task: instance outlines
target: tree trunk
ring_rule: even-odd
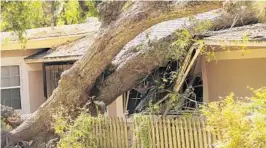
[[[130,7],[125,10],[117,17],[118,19],[103,29],[103,32],[88,50],[81,60],[77,61],[72,68],[62,74],[58,87],[54,91],[51,97],[28,119],[24,123],[11,132],[18,135],[24,140],[28,140],[35,136],[41,132],[46,132],[50,130],[50,124],[52,121],[52,114],[55,113],[60,112],[63,107],[71,113],[71,107],[80,107],[87,101],[90,94],[87,94],[93,86],[95,81],[100,74],[105,70],[106,66],[110,64],[112,60],[117,54],[123,46],[144,30],[157,23],[174,18],[182,17],[212,10],[221,7],[221,2],[181,2],[177,3],[169,2],[134,2]],[[110,99],[106,99],[108,103],[112,102],[114,98]],[[104,96],[101,100],[105,101]],[[151,68],[146,73],[153,69]],[[140,72],[135,77],[139,76]],[[129,89],[131,85],[126,88]],[[115,92],[113,93],[120,94]],[[114,72],[113,76],[115,76]]]

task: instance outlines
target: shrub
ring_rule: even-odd
[[[89,114],[85,113],[81,113],[73,122],[71,119],[60,114],[59,114],[53,118],[55,119],[53,126],[56,134],[60,135],[60,140],[57,145],[58,148],[70,148],[68,147],[81,148],[88,147],[92,148],[96,148],[97,146],[95,142],[96,135],[93,135],[93,124],[96,120],[101,119],[101,117],[95,118],[91,117]]]
[[[266,88],[262,88],[257,90],[251,89],[254,95],[252,97],[245,99],[240,99],[235,97],[233,93],[232,93],[223,100],[221,101],[208,103],[208,107],[203,107],[202,111],[207,118],[208,130],[215,133],[220,129],[222,139],[215,144],[215,147],[220,148],[251,148],[255,147],[258,148],[262,148],[266,147]]]
[[[142,148],[149,148],[150,143],[149,136],[149,135],[151,131],[151,126],[150,128],[151,122],[151,116],[148,115],[148,116],[136,114],[135,116],[134,114],[134,119],[133,117],[135,123],[134,124],[134,128],[133,130],[134,134],[134,138],[136,138],[140,139],[137,141],[140,141],[141,147]],[[134,146],[132,147],[135,147],[137,143],[133,143]],[[137,142],[136,139],[133,141],[136,142]]]

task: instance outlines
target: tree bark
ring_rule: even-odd
[[[128,1],[107,1],[103,3],[100,3],[98,7],[99,13],[100,18],[102,23],[102,27],[106,26],[112,22],[113,21],[115,21],[121,12],[124,6],[127,2]]]
[[[46,132],[50,130],[50,124],[52,121],[52,115],[55,113],[60,112],[63,107],[71,113],[72,106],[79,107],[87,101],[89,97],[87,93],[92,88],[97,77],[103,72],[107,65],[111,63],[112,59],[115,57],[122,47],[140,33],[149,27],[157,23],[174,18],[182,17],[208,11],[214,9],[221,7],[221,2],[182,2],[178,3],[168,2],[134,2],[130,7],[119,15],[117,20],[113,22],[105,28],[103,29],[103,33],[99,35],[98,39],[93,44],[82,58],[74,64],[72,68],[62,74],[58,87],[54,91],[51,97],[28,119],[22,124],[11,132],[19,136],[24,140],[28,140],[35,136],[41,132]]]

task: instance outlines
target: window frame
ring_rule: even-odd
[[[6,90],[15,89],[19,88],[20,98],[20,108],[14,110],[22,110],[22,79],[21,74],[22,76],[21,65],[19,64],[11,64],[9,65],[1,65],[1,68],[4,67],[18,66],[19,71],[19,75],[15,75],[15,76],[19,76],[19,86],[14,86],[4,87],[0,86],[0,90]],[[2,78],[2,73],[1,75],[1,80]],[[10,78],[10,75],[9,76]]]

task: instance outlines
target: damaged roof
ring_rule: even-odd
[[[59,61],[76,60],[80,58],[86,51],[94,40],[97,35],[95,34],[92,39],[90,36],[86,36],[86,38],[83,38],[67,44],[58,46],[57,48],[53,48],[45,52],[35,54],[25,59],[27,63],[40,62],[48,62]],[[153,26],[147,29],[125,45],[121,51],[121,53],[127,49],[130,48],[135,47],[142,44],[147,42],[150,40],[158,40],[170,35],[176,31],[176,29],[177,29],[185,25],[189,25],[190,23],[188,18],[178,18],[180,19],[171,20],[160,23]],[[196,18],[204,20],[205,19],[212,19],[216,17],[212,10],[208,12],[196,15]]]
[[[46,62],[57,61],[78,60],[86,51],[91,46],[97,35],[94,34],[70,43],[64,44],[66,45],[61,45],[56,48],[51,49],[45,52],[39,53],[32,56],[26,58],[26,62]],[[250,25],[239,27],[232,28],[224,30],[208,32],[207,36],[204,40],[207,44],[211,45],[214,41],[216,45],[221,42],[226,40],[235,41],[239,41],[243,40],[243,35],[247,36],[250,41],[266,41],[266,24],[253,24],[255,25]],[[153,26],[143,32],[137,36],[127,44],[124,47],[119,54],[122,54],[129,48],[135,47],[146,42],[149,40],[158,40],[167,36],[175,32],[179,28],[185,25],[190,25],[188,18],[178,18],[180,19],[171,20],[160,23]],[[214,13],[212,11],[196,15],[196,19],[212,19],[216,17]],[[212,15],[208,14],[211,13]]]
[[[206,36],[209,36],[204,38],[205,43],[209,45],[236,45],[240,44],[244,42],[248,42],[254,45],[259,46],[266,46],[265,41],[266,43],[266,24],[263,24],[260,23],[256,24],[246,25],[244,26],[231,28],[223,30],[217,31],[212,31],[207,33]]]
[[[88,35],[85,37],[76,41],[64,44],[52,49],[50,49],[46,51],[42,51],[30,56],[25,58],[25,60],[27,63],[40,62],[47,62],[66,61],[74,61],[79,59],[93,43],[97,35],[95,34]]]

